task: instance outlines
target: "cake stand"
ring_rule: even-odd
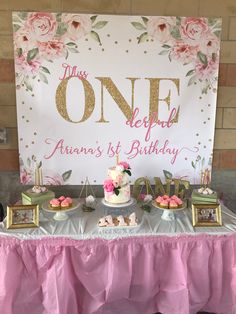
[[[105,200],[105,198],[102,199],[102,204],[109,207],[116,208],[121,208],[129,206],[136,204],[136,200],[133,198],[129,199],[131,200],[125,203],[115,204],[110,203]]]
[[[182,206],[178,208],[174,209],[166,209],[159,206],[158,205],[154,200],[152,203],[152,205],[155,207],[163,211],[163,213],[161,217],[162,220],[171,221],[175,219],[175,212],[183,210],[186,208],[186,201],[184,201]]]
[[[79,206],[79,201],[77,199],[73,199],[72,206],[68,208],[64,209],[55,209],[51,208],[51,207],[48,201],[44,202],[42,205],[42,209],[46,211],[47,212],[56,214],[53,217],[54,220],[59,221],[67,220],[69,216],[68,215],[67,213],[72,211],[78,208]]]

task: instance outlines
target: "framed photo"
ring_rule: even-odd
[[[22,228],[31,228],[38,227],[39,225],[39,205],[34,204],[36,205],[20,205],[8,206],[7,209],[7,228],[9,229]]]
[[[219,204],[192,204],[192,216],[193,226],[199,227],[202,226],[207,226],[205,227],[214,226],[221,226],[222,224],[221,212],[221,208]]]

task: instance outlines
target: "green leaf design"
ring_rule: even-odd
[[[98,22],[94,25],[91,27],[95,29],[100,29],[104,27],[108,22],[109,21],[100,21]]]
[[[65,44],[68,46],[77,46],[77,44],[73,42],[69,42]]]
[[[193,75],[195,72],[195,70],[193,69],[191,70],[189,70],[186,75],[186,77],[189,76]]]
[[[18,24],[13,24],[13,31],[16,32],[22,27]]]
[[[31,164],[31,161],[29,157],[27,159],[27,164],[30,168]]]
[[[40,80],[47,84],[48,84],[48,80],[46,76],[46,75],[41,72],[39,72],[39,74]]]
[[[176,25],[179,26],[181,25],[181,19],[178,15],[176,18]]]
[[[220,30],[216,30],[215,32],[214,30],[214,34],[219,38],[220,38],[221,32]]]
[[[22,48],[17,48],[16,51],[18,56],[20,57],[21,56],[23,51],[22,52]]]
[[[95,16],[91,16],[90,19],[92,23],[94,23],[97,17],[97,15],[93,15]]]
[[[148,39],[148,34],[149,33],[145,32],[141,34],[138,39],[138,44],[144,42]]]
[[[26,20],[28,13],[29,12],[18,12],[18,15],[20,19],[25,20]]]
[[[75,48],[69,47],[68,50],[73,53],[78,53],[79,51]]]
[[[29,62],[33,59],[35,58],[39,51],[38,48],[34,48],[34,49],[28,51],[27,58],[27,62]]]
[[[171,46],[166,44],[165,44],[161,46],[163,47],[162,48],[168,49],[172,47]]]
[[[197,81],[197,75],[195,75],[191,77],[188,82],[188,86],[189,86],[193,84]]]
[[[130,177],[131,175],[131,174],[130,170],[124,170],[125,174],[126,172]]]
[[[202,63],[207,66],[208,62],[207,61],[207,56],[200,51],[197,53],[197,56],[201,62]]]
[[[33,89],[30,83],[28,78],[26,76],[24,79],[24,84],[25,84],[27,89],[31,91],[33,91]]]
[[[174,27],[171,31],[171,33],[172,37],[173,37],[178,40],[179,39],[181,39],[181,35],[178,27]]]
[[[119,189],[120,188],[114,188],[114,192],[116,196],[118,196],[120,192]]]
[[[50,74],[50,71],[48,70],[49,69],[43,66],[40,66],[40,69],[44,72],[48,74]]]
[[[132,25],[138,30],[146,30],[146,27],[142,24],[139,22],[131,22]]]
[[[40,161],[38,165],[38,168],[41,168],[42,166],[42,161]]]
[[[101,44],[100,38],[97,32],[93,31],[91,31],[90,34],[91,37],[100,44]]]
[[[72,173],[72,170],[69,170],[65,172],[62,174],[63,181],[67,181],[70,177]]]
[[[196,169],[196,167],[193,161],[192,160],[191,164],[194,169]]]
[[[61,36],[65,34],[67,30],[67,26],[68,28],[67,24],[63,23],[59,23],[58,26],[56,33],[56,35]]]
[[[168,50],[163,50],[157,55],[166,55],[170,52]]]
[[[67,61],[69,54],[67,48],[66,50],[66,54],[65,58]]]
[[[143,16],[141,17],[145,25],[147,25],[147,22],[150,20],[146,17]]]
[[[166,170],[163,170],[164,175],[166,179],[172,179],[173,176],[172,173]]]
[[[56,18],[57,22],[61,22],[61,16],[62,14],[61,13],[57,13],[56,16]]]
[[[170,63],[172,61],[171,52],[170,52],[168,56]]]
[[[220,22],[221,25],[221,20],[218,18],[208,18],[208,25],[212,27],[213,26],[216,24],[218,24]]]

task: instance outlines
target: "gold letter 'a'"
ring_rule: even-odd
[[[57,109],[60,115],[67,121],[74,123],[84,122],[86,120],[90,117],[94,109],[95,105],[95,97],[93,89],[90,83],[85,79],[80,80],[78,80],[82,82],[84,90],[85,98],[85,104],[84,113],[82,119],[78,121],[74,121],[69,117],[67,109],[66,98],[66,93],[68,81],[72,78],[70,77],[61,81],[61,82],[58,86],[56,92],[56,103]]]
[[[101,115],[100,120],[96,121],[97,122],[103,122],[101,123],[107,122],[104,117],[104,87],[105,87],[122,112],[126,118],[127,120],[131,119],[134,103],[134,85],[135,81],[140,78],[128,78],[131,82],[132,91],[131,104],[131,108],[125,99],[112,80],[108,77],[94,77],[97,79],[101,82]]]

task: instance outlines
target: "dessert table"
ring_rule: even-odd
[[[135,209],[139,223],[137,227],[109,228],[96,226],[100,217],[117,210],[105,207],[99,199],[95,211],[89,213],[83,212],[81,206],[68,213],[69,219],[65,221],[54,221],[52,213],[40,210],[40,228],[6,230],[6,221],[0,223],[0,314],[24,314],[28,312],[35,314],[126,314],[150,314],[158,312],[165,314],[194,314],[201,310],[223,314],[236,314],[236,215],[222,205],[223,227],[193,227],[191,221],[191,210],[187,208],[176,213],[175,221],[166,221],[161,219],[162,211],[153,207],[150,213],[144,212],[135,204],[126,210],[128,214]]]

